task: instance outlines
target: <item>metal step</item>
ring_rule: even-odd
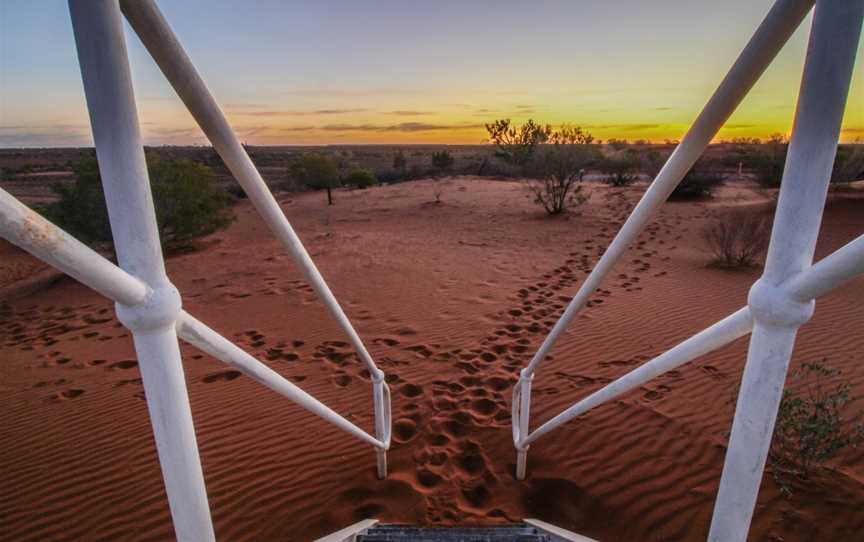
[[[451,528],[437,527],[420,527],[404,525],[378,525],[355,537],[357,542],[479,542],[552,542],[547,534],[541,533],[534,527],[524,524],[517,524],[494,527],[455,527]]]

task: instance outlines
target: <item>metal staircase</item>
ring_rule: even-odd
[[[598,542],[592,539],[536,519],[526,519],[521,523],[505,525],[480,527],[422,527],[410,525],[390,524],[380,524],[377,519],[366,519],[317,540],[316,542],[480,542]]]

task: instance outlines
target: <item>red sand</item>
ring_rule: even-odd
[[[432,203],[432,183],[422,182],[338,194],[329,209],[322,194],[281,195],[282,205],[391,383],[395,424],[388,480],[375,480],[373,450],[189,346],[183,346],[188,384],[217,537],[222,540],[308,540],[370,515],[391,522],[482,524],[536,517],[603,540],[705,540],[720,475],[735,392],[747,343],[745,338],[593,411],[537,442],[530,451],[528,480],[516,482],[508,413],[512,383],[644,189],[595,188],[581,215],[555,219],[542,216],[518,183],[462,179],[448,182],[441,204]],[[112,304],[71,279],[0,305],[0,390],[3,405],[0,456],[0,540],[171,539],[172,528],[129,333],[114,320]],[[745,204],[756,198],[745,189],[711,203],[667,203],[542,366],[535,380],[532,428],[598,387],[742,306],[759,270],[732,272],[709,268],[699,235],[700,224],[720,206]],[[169,274],[183,294],[186,309],[361,426],[371,431],[371,386],[355,355],[290,260],[245,202],[231,228],[210,238],[201,250],[168,259]],[[781,496],[769,472],[765,475],[751,533],[751,540],[853,540],[864,530],[864,449],[844,451],[789,501]],[[850,379],[854,395],[864,396],[863,278],[818,301],[816,316],[800,333],[793,364],[825,358]],[[845,197],[829,204],[818,250],[819,258],[864,231],[862,201]],[[4,245],[0,285],[13,283],[40,266]],[[864,401],[858,398],[849,408],[860,414]]]

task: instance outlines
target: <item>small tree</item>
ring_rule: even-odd
[[[767,215],[738,210],[728,213],[706,225],[702,231],[702,236],[714,257],[713,264],[723,267],[732,268],[753,266],[762,255],[767,247],[770,236],[771,227]]]
[[[841,370],[831,368],[823,362],[804,363],[799,370],[792,373],[791,379],[802,391],[786,388],[779,406],[769,458],[775,480],[784,494],[791,495],[791,485],[794,480],[807,480],[814,468],[820,466],[830,459],[840,450],[848,446],[855,446],[864,440],[864,425],[858,424],[852,427],[844,427],[843,411],[849,400],[850,384],[840,380]],[[839,382],[833,386],[829,384],[830,378]]]
[[[344,183],[349,186],[353,186],[359,189],[364,189],[377,184],[376,176],[371,171],[362,169],[353,169],[346,177]]]
[[[546,142],[552,132],[550,125],[540,126],[530,119],[525,124],[518,128],[512,125],[510,119],[501,119],[485,125],[486,129],[489,134],[489,141],[497,146],[497,154],[507,162],[519,168],[525,168],[533,159],[538,145]]]
[[[538,204],[543,206],[547,213],[553,215],[562,213],[572,206],[578,206],[587,201],[587,196],[582,194],[582,187],[578,184],[582,179],[586,167],[596,160],[597,150],[592,146],[593,136],[578,127],[563,125],[559,130],[552,132],[528,168],[529,174],[528,186]]]
[[[328,205],[333,205],[332,189],[339,186],[339,170],[335,161],[328,156],[317,154],[304,154],[295,161],[290,167],[291,173],[300,183],[309,188],[315,190],[326,189],[327,195]]]
[[[160,240],[164,249],[175,249],[187,246],[192,239],[210,233],[228,225],[233,218],[229,205],[231,197],[216,184],[212,172],[207,166],[188,160],[163,160],[152,154],[147,154],[147,163]],[[73,184],[54,186],[59,199],[46,207],[45,213],[48,218],[82,240],[92,244],[109,246],[113,243],[98,164],[95,156],[84,159],[73,166],[76,178]]]

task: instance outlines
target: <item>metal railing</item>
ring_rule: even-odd
[[[391,443],[391,416],[390,393],[383,371],[378,368],[302,244],[153,0],[68,0],[89,114],[118,262],[116,266],[0,189],[0,232],[1,236],[116,302],[117,317],[132,333],[177,540],[204,541],[215,540],[178,344],[179,337],[375,448],[379,478],[387,476],[386,452]],[[183,310],[179,293],[167,277],[158,233],[135,103],[122,21],[123,13],[273,233],[283,243],[321,300],[347,336],[372,377],[375,437],[367,433]]]
[[[517,453],[517,478],[525,478],[528,448],[535,440],[577,416],[656,377],[747,334],[752,335],[709,539],[741,541],[746,539],[797,329],[813,315],[814,299],[864,271],[864,235],[811,266],[864,13],[862,0],[778,0],[531,360],[522,371],[513,393],[513,438]],[[176,535],[179,540],[214,540],[214,536],[177,339],[182,338],[375,448],[379,478],[386,476],[386,452],[390,447],[391,421],[390,393],[381,370],[377,367],[153,0],[69,0],[77,49],[119,268],[0,189],[0,235],[116,302],[117,318],[132,331]],[[564,330],[694,163],[816,2],[816,7],[793,130],[764,273],[751,289],[748,305],[596,392],[529,432],[531,385],[537,369]],[[368,434],[183,310],[179,294],[166,275],[157,229],[135,105],[122,22],[123,14],[274,234],[284,244],[368,368],[373,382],[375,436]]]
[[[824,207],[864,15],[864,0],[817,0],[815,8],[795,118],[763,275],[751,288],[746,306],[581,400],[530,433],[529,420],[532,381],[547,353],[622,255],[688,171],[813,6],[814,0],[777,0],[706,105],[556,323],[514,386],[512,409],[513,440],[517,451],[517,478],[525,479],[528,448],[534,441],[577,416],[675,368],[752,332],[729,444],[709,535],[712,541],[745,541],[750,524],[797,330],[812,316],[815,299],[864,271],[864,236],[859,237],[816,264],[811,265]]]

